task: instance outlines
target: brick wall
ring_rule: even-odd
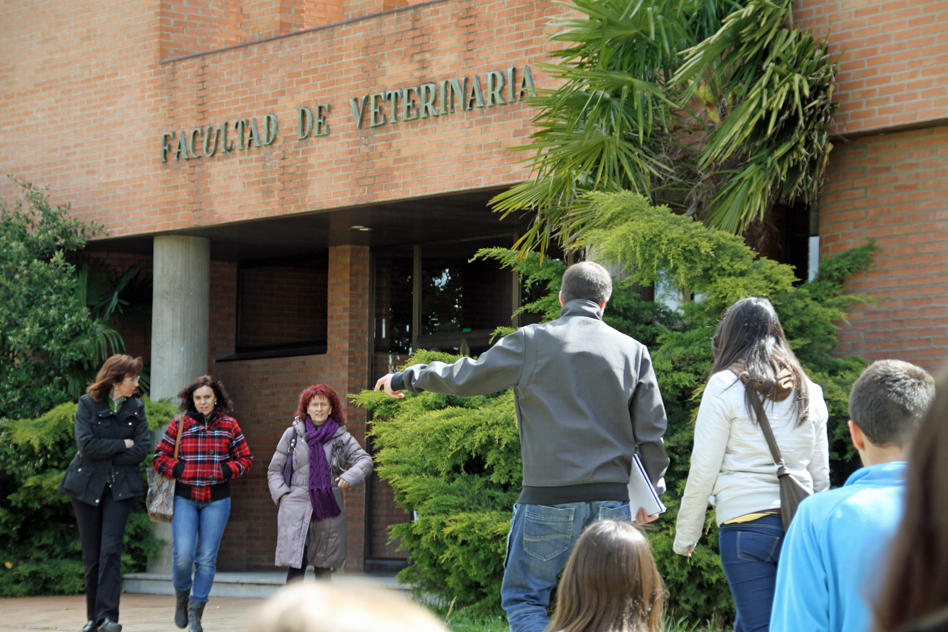
[[[152,233],[505,185],[529,177],[519,155],[502,148],[521,144],[530,131],[531,108],[522,103],[480,107],[447,115],[358,129],[348,99],[445,80],[476,77],[485,91],[488,72],[516,67],[518,89],[523,66],[532,63],[537,86],[546,81],[536,66],[553,46],[546,37],[550,18],[564,11],[552,2],[449,0],[414,5],[392,13],[161,65],[174,41],[174,26],[191,18],[171,14],[182,5],[162,2],[160,12],[144,11],[139,4],[112,0],[65,2],[38,0],[27,9],[23,3],[5,3],[0,15],[18,27],[0,41],[0,78],[8,88],[0,95],[0,115],[13,123],[0,138],[0,170],[50,185],[53,202],[70,201],[76,216],[101,222],[112,237]],[[161,135],[229,123],[231,140],[235,121],[254,118],[260,127],[269,113],[279,119],[279,134],[273,145],[197,159],[160,162]],[[298,108],[329,104],[329,136],[297,141]],[[0,181],[0,196],[13,189]],[[202,136],[196,136],[196,149],[202,154]]]
[[[793,17],[803,29],[813,28],[818,36],[829,36],[831,53],[844,53],[839,67],[837,98],[842,105],[836,119],[838,131],[843,134],[863,133],[895,126],[919,124],[948,118],[948,4],[942,0],[797,0]]]
[[[212,261],[212,320],[222,331],[211,340],[211,372],[224,382],[235,403],[235,413],[255,458],[253,467],[247,476],[233,483],[232,513],[222,545],[218,566],[222,570],[272,570],[277,531],[276,511],[267,486],[267,468],[279,439],[294,417],[299,395],[304,389],[316,383],[325,383],[339,392],[344,401],[348,431],[365,446],[366,412],[348,403],[345,395],[358,392],[367,386],[369,278],[368,247],[346,245],[330,249],[329,264],[330,274],[329,351],[324,355],[214,363],[215,359],[234,351],[237,273],[235,265]],[[346,491],[344,509],[348,518],[348,552],[347,571],[362,570],[365,549],[365,485]]]
[[[159,55],[161,59],[231,46],[247,40],[244,10],[244,4],[253,4],[242,0],[161,0],[159,4]],[[269,4],[272,0],[262,0]]]
[[[241,294],[240,347],[278,344],[326,339],[327,325],[327,269],[324,265],[319,267],[287,265],[273,265],[244,268],[241,274]]]
[[[859,275],[846,284],[848,292],[869,294],[879,298],[879,303],[858,306],[848,312],[851,325],[841,330],[839,352],[860,354],[871,360],[896,357],[934,370],[944,365],[948,339],[948,126],[864,137],[836,148],[833,153],[831,173],[822,197],[820,215],[821,257],[826,257],[874,238],[883,250],[874,269]]]

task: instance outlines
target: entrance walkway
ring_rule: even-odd
[[[202,622],[205,632],[248,632],[246,627],[253,611],[263,603],[264,599],[275,593],[285,583],[285,571],[254,573],[217,573],[214,586]],[[127,591],[121,595],[120,618],[124,632],[180,632],[172,622],[174,603],[173,590],[169,575],[141,573],[123,575],[123,588]],[[0,632],[34,632],[42,630],[77,632],[85,625],[85,597],[81,595],[69,596],[37,597],[0,599]],[[372,576],[354,573],[334,573],[332,581],[356,592],[361,587],[393,589],[408,598],[411,592],[393,577]],[[307,580],[312,581],[312,571],[308,571]],[[216,596],[222,593],[229,596]]]
[[[0,599],[0,632],[33,632],[44,630],[78,632],[85,624],[85,597],[81,595],[69,596],[39,597]],[[123,626],[123,632],[179,632],[172,622],[174,603],[173,597],[162,595],[140,594],[122,594],[120,608],[120,621]],[[212,597],[206,608],[202,621],[205,632],[244,632],[252,612],[264,602],[260,599]]]

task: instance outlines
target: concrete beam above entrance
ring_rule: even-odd
[[[285,215],[261,220],[220,224],[186,230],[173,235],[205,238],[210,241],[211,259],[217,261],[245,261],[264,258],[301,256],[338,244],[358,244],[377,247],[447,241],[471,237],[521,233],[529,226],[532,214],[504,219],[488,207],[489,200],[505,189],[486,189],[427,198],[421,198],[307,214]],[[88,244],[87,250],[151,254],[155,235],[138,236],[94,240]]]

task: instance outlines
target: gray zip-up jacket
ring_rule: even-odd
[[[627,487],[636,448],[649,476],[661,494],[664,490],[662,480],[669,461],[662,439],[667,427],[666,415],[647,347],[603,323],[600,307],[589,300],[574,300],[564,305],[559,319],[548,323],[526,326],[504,337],[475,361],[465,357],[450,365],[439,362],[413,366],[393,376],[391,388],[415,393],[425,391],[462,396],[484,395],[514,386],[523,464],[523,489],[519,503],[551,505],[562,503],[628,499]]]

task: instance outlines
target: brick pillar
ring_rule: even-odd
[[[363,245],[340,245],[330,247],[328,293],[329,298],[327,342],[329,363],[337,377],[332,386],[342,395],[357,393],[366,388],[368,381],[368,361],[370,289],[370,248]],[[364,566],[365,540],[365,484],[346,492],[344,508],[348,519],[348,558],[346,570],[350,572],[361,572]],[[350,405],[346,402],[347,429],[365,447],[366,415],[365,410]]]
[[[306,28],[336,23],[344,20],[344,10],[343,6],[344,0],[304,0]]]
[[[305,18],[305,0],[246,0],[243,9],[245,37],[249,40],[255,40],[306,29]]]
[[[346,0],[344,8],[345,19],[353,19],[411,5],[412,3],[408,0]]]

